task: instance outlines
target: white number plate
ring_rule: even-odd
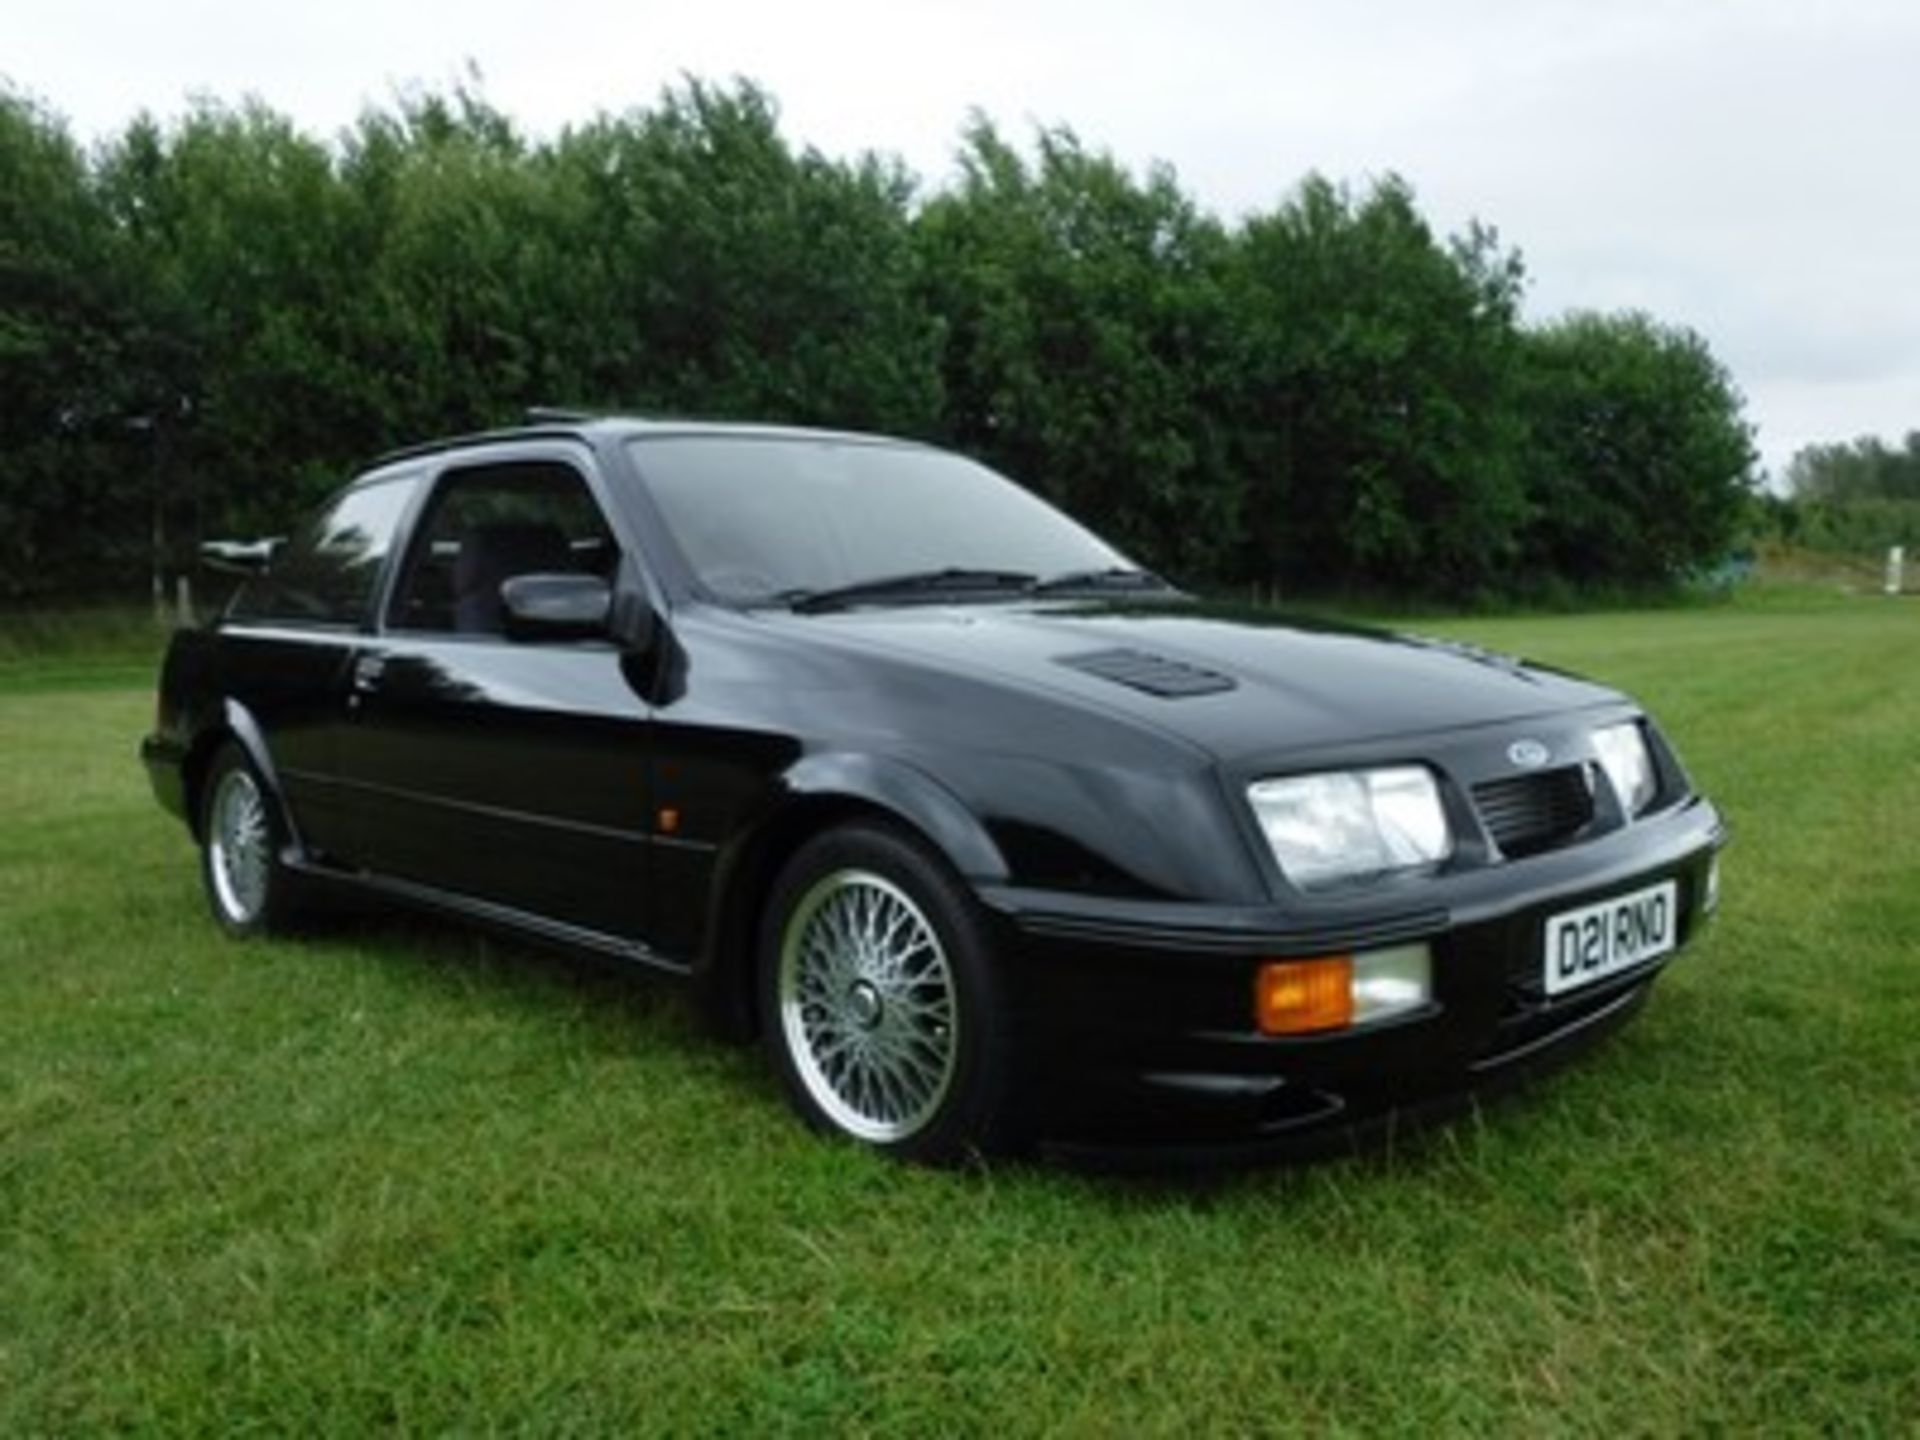
[[[1677,886],[1672,880],[1633,893],[1551,917],[1545,926],[1544,981],[1547,995],[1565,993],[1669,952],[1675,947]]]

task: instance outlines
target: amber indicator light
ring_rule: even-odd
[[[1351,1024],[1354,1016],[1351,956],[1335,956],[1263,964],[1257,972],[1255,990],[1255,1018],[1258,1029],[1268,1035],[1302,1034],[1342,1028]]]

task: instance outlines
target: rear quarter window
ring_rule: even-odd
[[[229,612],[233,618],[349,627],[361,623],[369,612],[386,559],[418,484],[418,475],[407,475],[356,485],[315,511],[283,546],[266,573],[249,581],[236,596]]]

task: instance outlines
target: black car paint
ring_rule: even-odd
[[[1724,831],[1656,733],[1661,792],[1651,814],[1567,849],[1505,862],[1464,798],[1473,781],[1505,771],[1516,736],[1585,762],[1591,726],[1640,713],[1615,691],[1478,652],[1323,623],[1219,617],[1183,599],[1014,597],[803,614],[723,606],[703,595],[634,474],[634,425],[585,424],[423,448],[369,474],[419,473],[423,484],[386,567],[393,572],[431,484],[445,470],[495,459],[561,458],[588,478],[626,555],[608,638],[520,643],[385,629],[390,572],[366,625],[342,630],[226,622],[178,634],[163,669],[160,724],[144,748],[158,795],[191,823],[199,768],[224,735],[244,744],[290,812],[290,859],[306,870],[700,978],[723,1012],[742,1020],[754,909],[780,858],[827,818],[860,812],[886,815],[934,845],[995,918],[1030,1056],[1035,1128],[1100,1139],[1283,1137],[1455,1095],[1563,1049],[1630,1012],[1664,961],[1551,1002],[1529,988],[1546,914],[1672,875],[1681,881],[1683,944],[1704,912],[1705,873]],[[1296,892],[1277,868],[1243,797],[1246,782],[1273,774],[1417,760],[1440,769],[1458,847],[1439,872],[1314,896]],[[1420,938],[1435,944],[1436,997],[1427,1011],[1370,1029],[1280,1040],[1256,1033],[1250,1000],[1259,959],[1325,953]],[[1226,677],[1228,686],[1177,698],[1149,694],[1062,661],[1117,648]]]

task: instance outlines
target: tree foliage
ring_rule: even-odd
[[[1898,447],[1872,436],[1850,442],[1807,446],[1795,454],[1784,472],[1790,498],[1775,509],[1774,525],[1786,538],[1816,549],[1857,552],[1878,550],[1893,545],[1920,548],[1920,431],[1910,431]]]
[[[1851,442],[1807,446],[1795,454],[1784,473],[1789,493],[1797,500],[1838,503],[1879,500],[1892,501],[1920,501],[1920,430],[1908,432],[1902,445],[1895,447],[1876,437],[1863,437]]]
[[[1249,496],[1244,565],[1257,577],[1319,588],[1395,576],[1421,590],[1461,593],[1490,584],[1511,558],[1524,505],[1516,460],[1517,414],[1512,401],[1521,266],[1483,229],[1447,246],[1435,240],[1402,180],[1390,177],[1361,198],[1313,176],[1283,205],[1246,223],[1233,254],[1234,374],[1232,432]]]
[[[1215,404],[1227,377],[1229,323],[1224,286],[1225,234],[1201,215],[1164,170],[1140,183],[1105,155],[1089,153],[1068,130],[1043,132],[1031,165],[982,119],[967,130],[959,186],[927,203],[915,227],[926,308],[944,323],[945,437],[995,462],[1119,541],[1178,569],[1218,570],[1228,559],[1239,503]]]
[[[155,494],[148,473],[127,460],[151,438],[154,395],[149,392],[154,317],[137,282],[139,256],[116,229],[84,157],[52,118],[24,100],[0,96],[0,592],[83,585],[96,566],[110,574],[142,551]],[[91,547],[77,543],[80,533],[96,537]]]
[[[1522,410],[1529,433],[1527,451],[1531,516],[1523,537],[1525,567],[1581,585],[1633,583],[1650,575],[1675,575],[1726,550],[1741,516],[1756,456],[1733,382],[1702,339],[1691,331],[1662,326],[1642,313],[1614,315],[1577,314],[1523,336]]]
[[[1738,397],[1702,340],[1638,316],[1578,316],[1532,331],[1517,319],[1524,270],[1488,229],[1436,237],[1397,177],[1354,191],[1313,176],[1269,210],[1229,225],[1203,212],[1165,167],[1137,174],[1060,128],[1018,147],[979,117],[964,130],[956,183],[929,195],[892,159],[833,159],[784,138],[773,101],[753,86],[688,83],[653,104],[537,140],[467,89],[400,101],[324,144],[262,106],[203,104],[167,123],[144,117],[91,155],[33,101],[0,91],[0,597],[124,586],[149,557],[183,567],[198,535],[273,529],[372,453],[427,436],[509,422],[531,403],[820,423],[943,439],[986,457],[1188,583],[1316,591],[1369,588],[1463,596],[1554,582],[1659,582],[1715,555],[1742,507],[1753,461]]]

